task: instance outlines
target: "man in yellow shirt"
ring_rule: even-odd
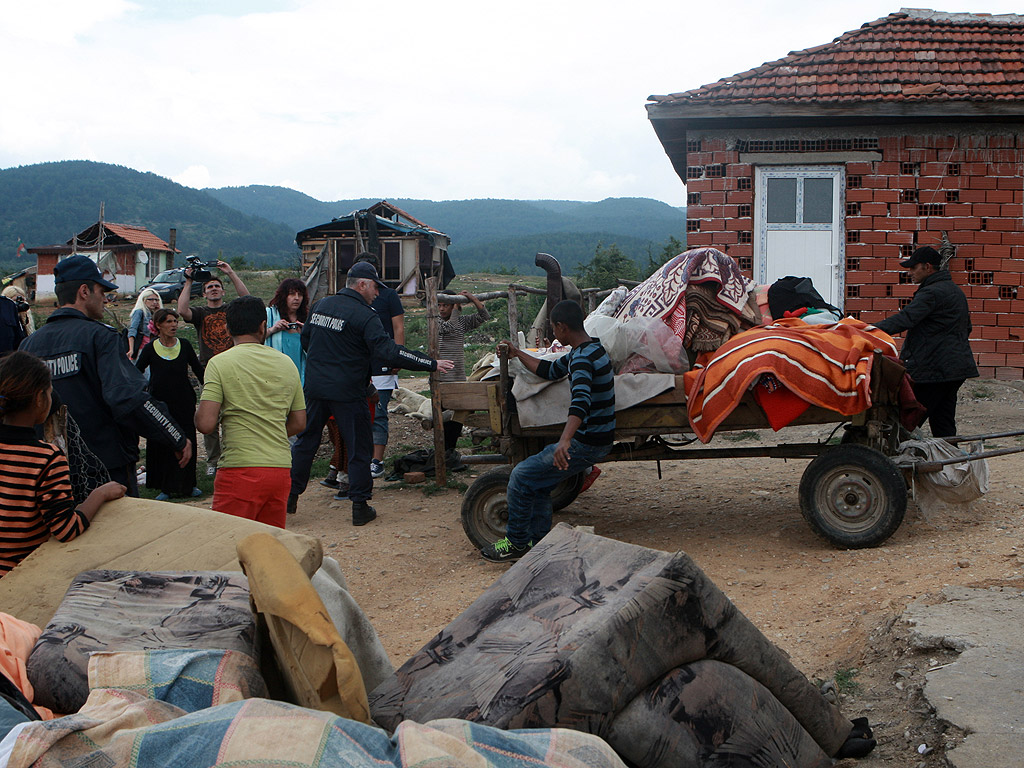
[[[304,430],[306,419],[305,402],[297,368],[287,356],[263,343],[266,336],[266,310],[261,298],[244,295],[232,301],[226,309],[226,322],[235,346],[210,359],[207,365],[204,387],[195,417],[196,429],[205,434],[212,432],[220,419],[223,430],[223,450],[215,481],[212,508],[216,510],[284,528],[290,480],[291,455],[288,437]]]

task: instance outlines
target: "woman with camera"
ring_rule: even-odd
[[[300,335],[308,314],[308,292],[306,286],[301,280],[294,278],[286,278],[281,282],[267,308],[267,335],[265,344],[276,349],[292,359],[299,371],[300,379],[304,381],[306,355],[300,344]]]

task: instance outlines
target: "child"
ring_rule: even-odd
[[[63,541],[70,541],[83,532],[103,503],[124,496],[127,488],[112,481],[95,489],[82,504],[76,507],[72,494],[67,461],[63,453],[56,447],[37,438],[33,428],[47,419],[51,406],[51,386],[49,370],[43,362],[29,353],[16,351],[0,360],[0,489],[0,577],[9,571],[52,535]]]
[[[508,521],[506,537],[480,551],[483,558],[495,562],[511,561],[522,557],[550,530],[552,511],[550,495],[552,489],[566,477],[586,470],[608,454],[612,446],[615,428],[613,371],[608,355],[598,340],[590,337],[583,328],[584,315],[581,306],[567,299],[555,305],[550,314],[553,332],[559,342],[573,349],[553,362],[529,356],[507,341],[510,357],[517,357],[531,372],[553,381],[569,374],[571,399],[566,423],[558,443],[548,445],[539,453],[524,460],[513,469],[507,489]]]
[[[466,381],[464,357],[465,337],[467,332],[478,327],[490,319],[490,315],[481,301],[469,291],[461,291],[460,295],[464,296],[473,304],[477,311],[475,315],[461,317],[461,306],[454,303],[440,303],[439,307],[440,321],[438,325],[439,335],[439,356],[445,359],[451,359],[454,364],[453,370],[439,375],[440,382],[459,382]],[[463,424],[453,419],[444,423],[444,446],[446,455],[455,450],[457,442],[462,433]]]

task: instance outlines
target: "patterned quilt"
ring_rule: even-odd
[[[757,324],[760,320],[755,301],[751,299],[755,284],[743,275],[735,261],[727,255],[713,248],[697,248],[680,254],[669,261],[629,293],[614,315],[616,319],[627,323],[631,318],[646,317],[663,319],[689,350],[714,349],[739,330]]]
[[[564,768],[626,768],[610,747],[596,736],[560,729],[508,732],[459,720],[440,720],[426,723],[404,722],[391,738],[381,729],[329,714],[263,698],[244,698],[259,687],[253,663],[242,654],[219,657],[216,652],[206,652],[197,657],[178,651],[94,655],[89,668],[91,691],[87,704],[78,714],[27,726],[18,736],[7,768],[67,768],[73,766],[112,768],[211,768],[221,766],[316,768],[449,768],[535,768],[542,765]]]
[[[810,403],[846,415],[854,415],[871,407],[870,374],[874,350],[880,350],[885,356],[896,357],[897,351],[890,336],[858,320],[846,318],[832,325],[809,325],[798,319],[782,319],[769,326],[748,330],[734,337],[715,352],[703,355],[691,371],[684,374],[689,422],[695,434],[706,443],[762,374],[771,373],[788,389]]]

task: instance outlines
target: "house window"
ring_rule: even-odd
[[[687,219],[686,226],[686,232],[696,232],[700,231],[700,219]]]
[[[846,257],[846,271],[855,271],[860,269],[860,259],[857,257]]]
[[[698,140],[687,140],[686,145],[686,152],[701,152],[701,140],[697,139]]]
[[[847,177],[847,188],[853,189],[862,187],[862,175],[851,175]]]
[[[704,170],[703,166],[687,166],[686,173],[687,179],[692,179],[701,178],[703,174]]]
[[[752,244],[752,231],[738,231],[738,244]]]
[[[950,191],[945,191],[945,201],[948,203],[955,203],[959,202],[959,190],[954,190]]]
[[[1006,285],[999,286],[998,294],[1000,299],[1012,299],[1016,298],[1017,291],[1015,287]]]
[[[692,193],[687,193],[687,205],[700,205],[701,197],[701,192],[694,192]]]
[[[944,216],[944,204],[934,203],[918,204],[918,216]]]
[[[739,265],[740,269],[747,272],[751,272],[753,268],[753,256],[742,256],[737,259],[738,267]]]
[[[848,230],[846,234],[846,243],[855,243],[860,242],[860,232],[853,230]]]
[[[383,280],[397,282],[402,279],[401,270],[401,242],[393,241],[385,241],[382,248],[383,252]]]
[[[908,162],[901,162],[901,175],[919,175],[920,169],[920,163]]]
[[[737,190],[749,190],[752,188],[751,177],[739,177],[737,180]]]
[[[708,178],[724,178],[726,173],[726,169],[724,164],[717,164],[715,165],[710,165],[705,167],[705,173]]]
[[[751,204],[743,204],[738,206],[738,218],[751,218]]]
[[[900,190],[900,203],[917,203],[919,199],[919,191],[916,189],[908,189],[904,190]]]
[[[861,206],[860,202],[848,202],[846,205],[846,216],[859,216],[861,211]]]
[[[860,294],[860,286],[856,285],[846,285],[846,298],[859,298]]]
[[[960,176],[961,167],[959,163],[948,163],[947,166],[946,175],[951,176]]]
[[[912,244],[900,244],[900,255],[901,259],[905,259],[910,257],[915,249],[915,246]]]

